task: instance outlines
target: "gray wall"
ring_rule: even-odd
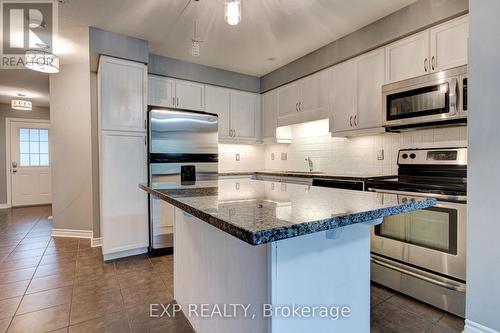
[[[148,73],[199,82],[237,89],[253,92],[260,92],[260,79],[257,77],[197,64],[158,55],[150,54],[148,68]]]
[[[6,147],[5,118],[20,118],[43,119],[50,119],[49,108],[41,107],[33,107],[33,111],[26,111],[12,110],[9,104],[0,104],[0,204],[5,204],[7,201],[7,190],[6,167]]]
[[[500,133],[499,129],[500,115],[498,104],[498,97],[500,89],[500,22],[498,18],[500,11],[500,0],[471,0],[470,9],[470,26],[469,49],[470,114],[468,120],[469,153],[468,176],[468,186],[467,295],[467,319],[500,332],[500,209]]]
[[[144,63],[148,62],[149,53],[148,48],[148,41],[141,39],[127,36],[93,27],[89,27],[89,45],[91,56],[91,70],[96,72],[98,63],[98,55],[104,55],[131,60]]]
[[[393,41],[451,18],[464,14],[468,11],[468,0],[421,0],[379,20],[302,57],[266,75],[261,78],[261,91],[264,92],[323,69]]]

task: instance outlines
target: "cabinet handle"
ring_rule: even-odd
[[[174,107],[175,105],[175,97],[172,97],[172,103]]]
[[[432,56],[431,61],[431,67],[433,71],[435,68],[435,56]]]
[[[295,108],[297,112],[298,110],[298,104],[297,102],[295,106],[297,107]]]
[[[428,70],[427,63],[428,65],[428,60],[429,59],[425,58],[424,63],[424,71],[427,72]]]
[[[355,115],[354,118],[354,126],[357,126],[358,125],[357,120],[357,115]]]
[[[178,108],[179,105],[179,98],[177,97],[176,99],[177,103],[176,104]]]
[[[236,132],[233,128],[233,137],[236,137]]]
[[[352,127],[353,126],[352,122],[352,118],[353,118],[351,114],[350,119],[350,126]]]
[[[302,111],[301,102],[299,102],[299,111]]]

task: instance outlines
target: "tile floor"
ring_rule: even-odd
[[[141,256],[104,263],[99,248],[91,248],[88,240],[51,237],[50,206],[0,210],[0,333],[11,332],[31,333],[42,332],[120,332],[168,332],[183,333],[192,331],[185,317],[167,318],[149,318],[150,303],[172,303],[172,256],[152,258]],[[460,332],[463,328],[463,320],[379,286],[372,285],[372,332]]]

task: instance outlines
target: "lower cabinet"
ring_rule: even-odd
[[[102,131],[100,138],[100,187],[101,221],[101,236],[103,240],[102,249],[105,260],[147,252],[148,243],[148,207],[147,194],[139,188],[138,184],[147,182],[146,143],[147,133],[142,133],[111,131]]]

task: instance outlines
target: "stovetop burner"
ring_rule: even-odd
[[[466,196],[467,188],[467,148],[433,148],[431,149],[410,149],[400,150],[398,156],[398,176],[380,177],[369,178],[366,183],[366,188],[374,190],[378,189],[405,192],[412,192],[426,194],[433,194],[455,196]]]

